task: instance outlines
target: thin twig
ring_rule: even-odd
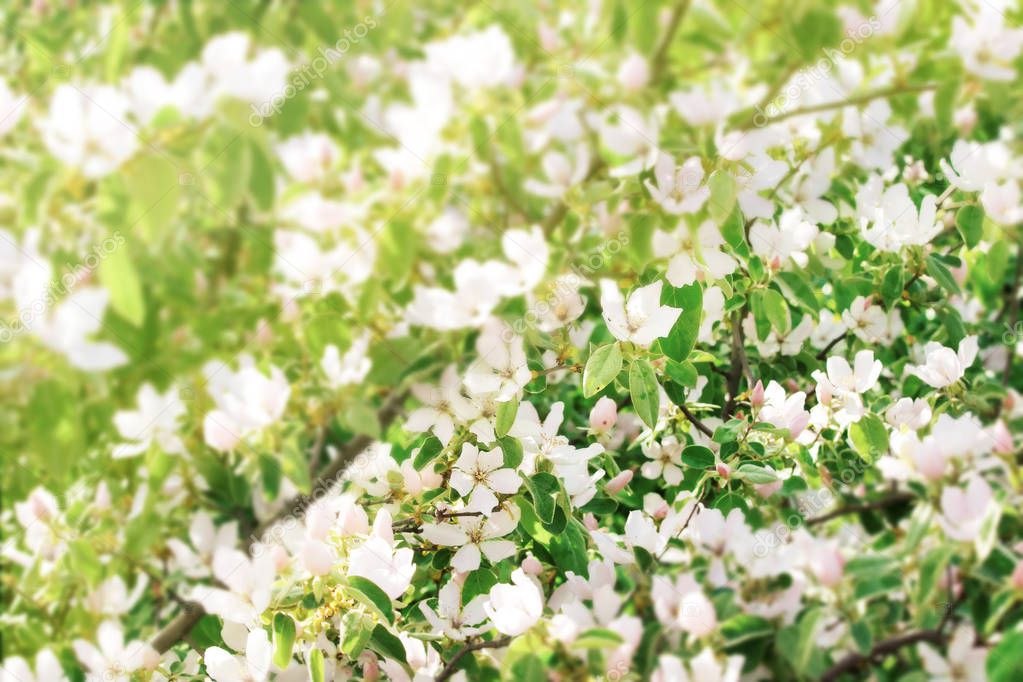
[[[871,91],[848,99],[800,107],[765,118],[759,125],[752,120],[745,123],[739,129],[746,130],[755,127],[762,127],[797,116],[827,111],[870,102],[876,99],[886,98],[894,95],[928,91],[937,88],[936,84],[925,84],[923,85],[896,85]]]
[[[1009,294],[1009,317],[1007,325],[1007,329],[1014,333],[1019,314],[1019,293],[1021,278],[1023,278],[1023,245],[1017,251],[1015,275],[1013,280],[1012,289]],[[1015,348],[1010,347],[1002,379],[1003,386],[1008,386],[1010,380],[1015,352]]]
[[[824,360],[833,348],[847,337],[849,332],[846,331],[828,343],[816,356],[816,360]]]
[[[882,509],[916,499],[915,495],[907,491],[893,493],[874,501],[844,506],[822,515],[805,520],[807,526],[817,525],[845,515]]]
[[[713,437],[713,431],[698,419],[687,407],[683,402],[679,407],[684,416],[700,431],[709,437]]]
[[[488,641],[482,641],[467,645],[457,652],[438,675],[435,679],[435,682],[442,682],[450,678],[456,671],[457,665],[463,657],[472,652],[488,648],[501,648],[507,646],[512,641],[512,637],[507,636],[496,640]]]
[[[662,76],[667,63],[667,56],[678,29],[691,3],[691,0],[680,0],[674,7],[665,32],[655,51],[652,61],[651,76],[651,81],[657,81]]]
[[[849,654],[825,672],[820,678],[821,682],[833,682],[846,673],[852,672],[865,664],[885,657],[896,652],[901,648],[921,642],[926,642],[938,645],[944,643],[944,636],[940,630],[923,630],[901,635],[879,642],[866,654],[855,652]]]

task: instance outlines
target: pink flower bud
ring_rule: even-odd
[[[1001,454],[1010,454],[1014,451],[1013,437],[1002,420],[998,420],[992,429],[992,437],[994,441],[994,452]]]
[[[1016,565],[1011,577],[1011,583],[1013,588],[1017,590],[1023,590],[1023,561],[1019,561]]]
[[[827,587],[834,587],[840,582],[844,572],[844,559],[837,551],[831,550],[820,552],[813,564],[813,569],[816,576],[821,583]]]
[[[722,462],[718,462],[715,466],[718,475],[727,480],[730,476],[731,471],[728,465]]]
[[[109,489],[105,481],[101,481],[97,487],[93,504],[96,509],[101,510],[109,509],[111,504],[111,497]]]
[[[765,499],[770,497],[782,487],[784,481],[778,480],[769,483],[759,484],[754,484],[754,489],[758,495]]]
[[[539,576],[543,570],[543,566],[536,558],[529,554],[523,561],[521,565],[522,570],[528,575],[533,576]]]
[[[606,491],[610,494],[616,494],[622,490],[633,478],[633,470],[624,470],[609,481],[606,485]]]
[[[751,391],[750,400],[750,404],[755,408],[761,407],[764,403],[764,388],[762,381],[758,380]]]
[[[650,76],[649,67],[646,60],[640,55],[633,53],[623,61],[618,71],[617,76],[618,81],[626,91],[633,92],[645,87],[649,80]]]
[[[583,518],[583,522],[586,528],[591,531],[596,530],[600,527],[595,516],[591,513],[586,513]]]
[[[362,679],[366,682],[376,682],[379,678],[380,674],[379,667],[379,663],[375,655],[370,652],[366,651],[359,657],[359,661],[362,665]]]
[[[538,27],[538,31],[540,43],[543,49],[548,52],[556,51],[560,46],[560,42],[556,29],[545,23],[541,22]]]
[[[605,396],[600,398],[591,410],[589,417],[590,428],[597,433],[606,433],[616,424],[618,415],[616,403],[610,397]]]

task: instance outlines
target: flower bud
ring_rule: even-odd
[[[633,92],[645,87],[649,80],[650,76],[649,67],[646,60],[640,55],[633,53],[623,61],[617,73],[617,79],[621,86],[628,92]]]
[[[750,400],[751,407],[758,408],[764,404],[764,387],[761,380],[758,380],[751,391]]]
[[[994,451],[999,454],[1010,454],[1014,451],[1013,439],[1012,435],[1007,428],[1003,420],[998,420],[993,426],[991,435],[994,442]]]
[[[1011,584],[1014,589],[1023,591],[1023,560],[1016,563],[1016,566],[1011,577]]]
[[[617,407],[615,402],[610,398],[606,396],[600,398],[591,410],[589,417],[590,428],[597,433],[605,433],[609,431],[613,428],[617,421]]]
[[[535,557],[530,554],[523,561],[521,565],[522,570],[528,575],[533,576],[539,576],[543,570],[543,566]]]
[[[726,463],[722,462],[716,462],[715,468],[719,476],[727,480],[730,476],[731,471],[729,467]]]
[[[610,494],[616,494],[622,490],[633,478],[633,470],[624,470],[609,481],[606,485],[606,491]]]
[[[591,531],[596,530],[600,527],[595,517],[592,513],[588,512],[583,516],[583,522],[586,528]]]

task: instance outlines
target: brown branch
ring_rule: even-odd
[[[816,356],[816,360],[824,360],[833,348],[847,337],[849,332],[846,331],[828,343]]]
[[[697,418],[687,407],[683,402],[679,407],[682,412],[689,421],[700,431],[709,437],[713,437],[713,431]]]
[[[1019,314],[1019,293],[1021,278],[1023,278],[1023,246],[1017,249],[1015,274],[1009,301],[1009,319],[1006,327],[1014,333]],[[1015,349],[1010,347],[1002,379],[1003,386],[1008,386],[1013,368],[1013,362],[1015,354]]]
[[[680,24],[691,4],[691,0],[680,0],[674,7],[664,34],[655,51],[651,63],[651,81],[659,80],[667,63],[667,56]]]
[[[820,682],[835,682],[841,675],[851,672],[872,661],[880,660],[904,647],[921,642],[927,642],[940,646],[944,641],[944,636],[940,630],[922,630],[901,635],[879,642],[866,654],[855,652],[849,654],[825,672],[820,678]]]
[[[452,677],[456,671],[457,665],[463,657],[472,652],[488,648],[501,648],[507,646],[512,641],[512,637],[508,636],[496,640],[488,641],[481,641],[473,644],[469,644],[464,647],[455,654],[435,679],[435,682],[442,682]]]
[[[205,612],[204,608],[196,603],[185,603],[181,613],[158,633],[150,642],[151,646],[161,655],[187,636]]]
[[[878,510],[914,500],[916,496],[909,491],[893,493],[874,501],[844,506],[822,515],[805,520],[805,525],[810,526],[817,525],[842,516],[864,512]]]
[[[341,447],[337,457],[324,467],[313,484],[309,495],[297,495],[283,505],[279,512],[259,526],[249,537],[245,544],[246,551],[273,526],[286,518],[301,516],[311,502],[331,488],[355,458],[374,441],[370,436],[359,435]],[[162,654],[179,642],[187,638],[192,629],[205,613],[202,604],[189,602],[182,605],[183,611],[154,636],[150,643],[152,647]],[[384,429],[396,417],[406,394],[403,390],[391,395],[378,414],[379,423]]]
[[[882,88],[843,100],[811,105],[797,108],[764,118],[758,126],[752,119],[741,126],[739,130],[747,130],[754,127],[762,127],[797,116],[821,112],[868,103],[876,99],[885,98],[896,95],[933,90],[938,86],[934,84],[925,84],[923,85],[896,85]]]
[[[750,386],[753,385],[752,375],[745,350],[745,343],[741,323],[745,311],[745,307],[740,311],[736,311],[732,319],[732,340],[731,365],[727,379],[728,399],[722,413],[722,418],[726,420],[731,417],[734,412],[738,394],[739,380],[745,375]]]

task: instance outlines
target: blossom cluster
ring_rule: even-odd
[[[9,406],[2,512],[3,682],[213,680],[217,682],[519,680],[1017,680],[1023,672],[1023,398],[1021,94],[1022,9],[1010,0],[763,3],[752,13],[727,0],[412,8],[383,3],[146,3],[140,7],[49,2],[0,12],[32,44],[60,45],[61,78],[43,49],[8,50],[12,67],[1,82],[0,298]],[[299,89],[290,80],[354,25],[354,39]]]

